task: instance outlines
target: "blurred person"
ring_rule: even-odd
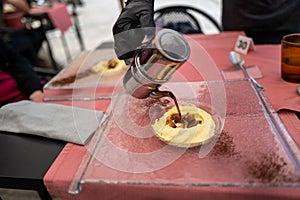
[[[249,0],[223,0],[222,11],[222,22],[224,31],[231,31],[240,30],[245,31],[247,36],[253,38],[255,44],[280,44],[283,36],[292,33],[300,32],[300,0],[261,0],[257,1]]]
[[[18,53],[0,38],[0,107],[8,103],[14,102],[22,100],[35,100],[41,97],[43,93],[39,78],[33,68],[27,60],[22,56]]]
[[[22,12],[24,14],[28,14],[30,7],[26,0],[0,0],[0,35],[4,41],[11,45],[14,49],[25,57],[31,64],[36,66],[40,66],[41,60],[37,57],[43,42],[45,40],[45,36],[42,30],[39,29],[29,30],[25,28],[19,29],[13,29],[5,25],[4,20],[3,5],[8,4],[12,5],[18,12]]]
[[[249,0],[222,0],[222,25],[224,31],[245,31],[247,36],[253,38],[255,44],[280,44],[283,36],[292,33],[300,33],[300,0],[261,0],[257,1]],[[115,43],[115,50],[117,55],[120,59],[124,59],[132,57],[134,47],[137,47],[142,44],[139,36],[136,40],[130,39],[135,37],[129,35],[127,38],[125,33],[122,37],[117,37],[122,32],[141,27],[154,27],[154,0],[128,0],[125,7],[121,12],[113,27],[113,31]],[[129,52],[126,54],[123,52]]]

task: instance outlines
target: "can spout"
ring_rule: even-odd
[[[174,96],[172,92],[168,91],[161,91],[157,88],[151,92],[149,96],[153,98],[160,99],[158,98],[169,97],[173,98],[172,97]]]

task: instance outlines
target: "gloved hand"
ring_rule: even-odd
[[[119,59],[127,59],[133,56],[136,48],[141,45],[142,42],[146,35],[149,38],[153,37],[155,33],[154,10],[154,0],[128,0],[126,4],[125,8],[123,8],[116,22],[113,27],[114,45],[115,51]]]

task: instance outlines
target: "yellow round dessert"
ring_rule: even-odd
[[[113,58],[115,59],[104,60],[106,61],[101,61],[96,64],[92,67],[92,71],[96,73],[103,73],[103,75],[111,75],[116,73],[122,71],[122,70],[127,68],[127,66],[123,60],[119,60],[118,58]]]
[[[179,107],[181,114],[181,118],[176,107],[176,106],[167,111],[163,116],[155,120],[154,124],[152,124],[152,128],[156,136],[166,143],[182,147],[191,147],[199,145],[205,141],[206,141],[214,136],[216,126],[214,121],[211,115],[207,112],[199,108],[192,104],[180,104]]]

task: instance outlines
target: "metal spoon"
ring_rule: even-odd
[[[263,85],[262,87],[252,76],[247,70],[244,65],[245,62],[241,55],[233,51],[232,50],[229,54],[229,56],[230,60],[233,65],[238,66],[242,69],[245,74],[255,85],[259,90],[264,91]]]

